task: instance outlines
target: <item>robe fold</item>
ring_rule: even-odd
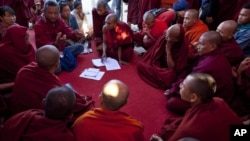
[[[97,47],[98,45],[102,44],[103,40],[103,36],[102,29],[105,24],[105,19],[107,15],[111,13],[111,12],[107,10],[103,15],[98,15],[97,10],[98,9],[94,8],[92,10],[93,26],[93,34],[94,40],[96,44]]]
[[[128,11],[127,18],[127,22],[129,22],[133,24],[138,24],[139,17],[138,16],[139,9],[138,5],[140,0],[129,0],[128,3]]]
[[[64,34],[68,37],[66,38],[69,39],[76,41],[77,39],[74,34],[74,31],[60,18],[57,19],[56,22],[51,22],[46,19],[44,15],[42,15],[40,19],[36,21],[35,26],[34,24],[35,35],[36,47],[39,48],[43,46],[44,45],[55,45],[56,38],[58,33],[61,32],[63,36]],[[56,46],[61,52],[66,46],[66,42],[64,42],[57,45]]]
[[[153,39],[149,37],[147,37],[148,39],[144,41],[144,39],[143,39],[145,34],[144,32],[140,32],[134,33],[134,37],[133,38],[135,42],[139,45],[141,45],[146,49],[148,49],[155,44],[156,40],[160,38],[164,33],[167,28],[168,28],[167,24],[163,21],[156,19],[155,18],[155,22],[153,26],[148,29],[149,30],[149,34],[153,37]],[[146,26],[143,22],[143,27],[146,28]]]
[[[200,20],[196,20],[198,21],[193,25],[191,27],[185,28],[185,38],[186,36],[187,43],[189,47],[189,55],[191,58],[195,56],[197,52],[193,47],[193,43],[198,42],[201,35],[205,32],[209,31],[208,27]]]
[[[220,50],[222,54],[224,54],[227,59],[232,66],[238,65],[244,58],[242,49],[240,48],[238,44],[235,40],[234,38],[233,38],[228,41],[224,42],[222,42],[218,49]]]
[[[201,103],[189,109],[184,116],[179,126],[176,130],[173,135],[168,141],[176,141],[179,139],[186,137],[191,137],[197,139],[201,141],[228,141],[230,136],[230,125],[242,125],[242,123],[238,116],[228,107],[227,103],[223,100],[219,98],[214,98],[212,102],[206,103]]]
[[[234,95],[233,79],[231,66],[223,54],[217,49],[205,55],[199,57],[197,61],[193,64],[190,72],[197,73],[205,73],[209,74],[214,78],[216,82],[217,88],[215,95],[216,96],[222,98],[230,105],[231,102]],[[172,112],[184,111],[188,108],[186,102],[182,100],[181,100],[180,96],[179,91],[180,90],[179,85],[183,80],[184,79],[178,79],[172,86],[169,90],[169,94],[167,97],[168,99],[167,108],[170,107]],[[176,104],[177,102],[172,102],[172,98],[178,99],[178,105]],[[181,109],[180,105],[184,106]]]
[[[5,123],[0,134],[0,140],[3,141],[31,141],[29,140],[38,141],[74,141],[74,136],[72,132],[66,127],[67,125],[67,121],[59,120],[54,120],[44,117],[44,111],[42,110],[38,110],[32,109],[15,115],[5,122]]]
[[[177,16],[175,12],[170,10],[165,10],[167,11],[163,12],[156,16],[156,18],[165,22],[166,23],[168,27],[172,25],[173,24],[174,24],[176,17]]]
[[[122,51],[121,59],[124,61],[130,61],[132,58],[134,50],[133,51],[134,46],[133,39],[133,35],[132,31],[128,25],[126,23],[119,21],[114,29],[108,30],[104,33],[106,37],[106,47],[107,45],[106,52],[107,56],[110,57],[114,58],[118,60],[118,49],[120,46]]]
[[[11,100],[11,108],[12,114],[14,114],[30,109],[42,109],[44,108],[42,102],[46,95],[49,90],[55,87],[63,85],[57,76],[38,66],[37,63],[33,62],[29,64],[20,69],[18,73],[16,78],[15,83],[13,90],[13,94]],[[78,114],[86,111],[93,106],[93,103],[88,105],[87,104],[86,100],[82,98],[79,94],[76,94],[76,105],[74,110],[74,114]]]
[[[146,82],[152,86],[163,89],[169,88],[176,78],[183,70],[185,67],[187,63],[188,55],[188,49],[185,43],[184,34],[184,30],[182,26],[180,24],[181,34],[180,32],[179,42],[175,44],[172,48],[171,52],[175,65],[173,69],[168,68],[168,66],[166,58],[166,52],[165,50],[167,42],[165,39],[165,34],[163,34],[151,48],[144,54],[139,62],[137,67],[139,76]]]
[[[35,60],[35,53],[34,49],[31,45],[26,43],[25,39],[27,28],[22,26],[17,25],[13,25],[8,28],[8,29],[1,43],[0,44],[0,58],[1,56],[0,63],[0,83],[5,83],[14,82],[16,77],[16,75],[19,69],[24,66]]]
[[[106,141],[116,140],[119,141],[144,141],[143,128],[143,126],[141,122],[123,112],[119,111],[110,111],[100,108],[96,108],[94,109],[89,111],[84,114],[78,118],[75,122],[72,127],[72,130],[76,138],[76,141],[80,141],[84,140],[89,141],[101,141],[99,140]]]

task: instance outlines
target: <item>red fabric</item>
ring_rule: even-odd
[[[51,89],[55,87],[63,85],[56,75],[52,74],[46,70],[38,66],[37,63],[33,62],[28,65],[21,68],[19,72],[15,81],[15,83],[13,91],[13,95],[11,101],[11,106],[12,112],[13,114],[21,112],[30,109],[43,109],[43,106],[42,101],[46,96],[47,92]],[[85,106],[86,102],[80,95],[76,94],[76,97],[77,103],[73,113],[77,113],[82,112],[88,110],[89,106],[89,105]]]
[[[118,22],[115,28],[115,29],[108,30],[104,33],[106,37],[106,43],[107,47],[106,52],[107,56],[117,59],[118,59],[118,47],[121,47],[122,49],[122,57],[121,59],[125,61],[130,61],[133,55],[133,46],[134,48],[133,41],[133,35],[132,31],[128,25],[126,23],[122,22]]]
[[[217,89],[215,95],[215,96],[223,98],[227,103],[230,103],[232,99],[234,94],[234,90],[232,76],[232,71],[231,66],[225,57],[219,50],[215,50],[215,51],[209,53],[203,56],[199,57],[198,61],[193,65],[191,72],[195,72],[204,73],[210,74],[215,80],[217,85]],[[182,81],[182,79],[180,79],[173,84],[169,92],[171,93],[168,96],[169,99],[173,98],[177,98],[180,99],[179,88],[180,90],[179,85]],[[181,111],[185,111],[186,106],[185,101],[182,100],[183,109],[181,110],[180,106],[177,107],[175,112],[176,103],[172,102],[171,107],[173,112],[180,113]],[[167,104],[170,105],[170,103]],[[180,102],[182,101],[177,101]]]
[[[63,36],[65,33],[68,39],[76,40],[76,38],[72,29],[60,18],[55,22],[53,22],[53,23],[49,21],[43,16],[40,16],[42,17],[38,20],[37,21],[34,26],[35,33],[36,47],[38,48],[44,45],[54,45],[58,33],[61,32]],[[57,46],[57,48],[61,51],[65,48],[66,44],[66,42],[63,43]]]
[[[228,41],[224,42],[222,42],[219,48],[219,49],[225,56],[232,66],[234,66],[240,63],[244,58],[243,54],[243,50],[239,47],[238,43],[236,42],[234,38],[233,38]]]
[[[3,83],[14,82],[17,73],[19,69],[25,65],[26,65],[35,60],[35,52],[33,47],[25,42],[25,39],[27,28],[22,26],[17,25],[13,25],[8,28],[8,29],[1,43],[0,44],[0,58],[1,56],[0,63],[0,83]]]
[[[31,9],[32,5],[29,5],[32,3],[28,2],[31,0],[14,0],[16,1],[11,3],[13,4],[10,4],[10,7],[13,8],[14,12],[15,10],[16,18],[16,22],[21,25],[24,26],[28,27],[28,23],[29,19],[30,19],[34,16],[33,15],[30,9]]]
[[[176,16],[175,18],[176,14],[174,11],[168,10],[158,15],[156,18],[163,21],[169,26],[171,26],[172,25],[174,20],[175,20]]]
[[[175,141],[182,138],[187,137],[192,137],[202,141],[228,141],[230,136],[229,129],[230,129],[230,125],[241,125],[242,123],[240,119],[237,116],[228,106],[222,99],[218,98],[214,98],[213,102],[199,104],[195,106],[188,110],[183,119],[181,123],[173,135],[169,140],[170,141]]]
[[[206,24],[205,24],[200,20],[198,20],[193,26],[186,28],[185,29],[185,35],[187,42],[189,46],[189,55],[191,58],[195,56],[197,52],[193,47],[192,45],[194,42],[198,42],[201,35],[205,32],[209,30]]]
[[[4,125],[0,135],[0,140],[3,141],[31,141],[29,140],[38,141],[74,141],[74,136],[72,132],[68,129],[67,128],[67,123],[66,121],[58,120],[54,120],[44,117],[44,111],[40,110],[36,110],[32,109],[34,110],[29,110],[15,115],[8,120]]]
[[[129,0],[128,3],[128,11],[127,18],[127,22],[129,22],[133,24],[138,24],[139,16],[138,18],[139,6],[138,7],[139,3],[140,0]]]
[[[155,22],[153,26],[148,29],[149,30],[149,34],[155,39],[153,39],[149,37],[148,38],[147,40],[143,41],[143,36],[144,38],[145,33],[141,32],[134,33],[134,37],[133,38],[138,45],[142,45],[145,49],[148,49],[155,44],[156,40],[160,38],[168,27],[166,23],[163,21],[156,19],[155,18]],[[146,28],[146,26],[143,22],[143,28]]]
[[[141,78],[149,84],[157,88],[159,88],[164,89],[169,88],[176,78],[182,71],[185,67],[187,63],[188,55],[188,49],[185,43],[184,34],[184,30],[182,26],[180,24],[180,33],[179,42],[175,44],[171,51],[172,56],[175,63],[175,65],[174,69],[172,69],[168,68],[166,60],[166,54],[165,47],[167,43],[165,39],[165,34],[163,34],[151,48],[146,52],[138,63],[138,66],[137,66],[139,73],[138,73]]]
[[[89,141],[101,141],[99,140],[106,141],[116,140],[123,141],[144,141],[143,130],[143,124],[125,113],[118,111],[110,111],[99,108],[96,108],[92,110],[87,112],[81,116],[77,119],[72,127],[72,130],[76,138],[76,141],[80,141],[84,140]]]

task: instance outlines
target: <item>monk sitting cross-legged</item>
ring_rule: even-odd
[[[123,112],[119,111],[127,102],[129,94],[129,90],[127,86],[122,82],[118,80],[111,80],[105,84],[101,93],[99,96],[99,100],[101,107],[99,108],[95,108],[85,113],[78,118],[75,122],[72,128],[74,134],[76,138],[76,141],[80,141],[84,140],[89,141],[112,141],[110,140],[119,141],[144,141],[143,130],[143,126],[141,122]]]
[[[0,134],[0,141],[26,141],[30,140],[39,141],[74,141],[74,137],[72,132],[67,128],[68,121],[72,118],[73,114],[73,110],[75,106],[76,102],[76,97],[73,91],[69,88],[65,86],[56,87],[48,91],[44,101],[44,106],[43,110],[41,109],[33,109],[25,111],[15,115],[8,120],[3,126],[3,128]]]

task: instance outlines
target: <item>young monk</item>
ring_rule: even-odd
[[[29,109],[43,109],[42,101],[46,96],[47,92],[52,88],[63,85],[59,78],[53,73],[56,71],[59,64],[59,58],[60,54],[58,50],[55,46],[47,45],[40,48],[36,50],[36,62],[32,62],[20,69],[18,73],[16,78],[12,96],[11,99],[11,103],[12,115]],[[76,93],[76,98],[77,102],[74,111],[74,118],[78,114],[86,111],[93,106],[93,103],[89,103],[86,100],[86,96],[81,96]]]
[[[119,111],[127,102],[129,94],[129,90],[127,86],[122,82],[118,80],[111,80],[105,84],[101,93],[99,96],[100,108],[95,108],[89,111],[81,116],[77,119],[72,127],[73,132],[76,138],[76,141],[83,141],[81,140],[94,141],[105,140],[109,141],[113,140],[126,141],[144,141],[143,126],[141,122],[123,112]]]
[[[157,88],[165,89],[170,87],[171,85],[178,76],[182,72],[185,67],[187,63],[188,55],[188,49],[185,43],[184,30],[183,26],[178,24],[174,24],[176,25],[171,26],[162,37],[158,39],[156,43],[143,55],[137,66],[139,73],[138,73],[141,78],[149,84]]]
[[[219,24],[216,31],[221,35],[222,41],[222,42],[218,49],[224,54],[232,66],[238,65],[244,58],[242,49],[240,48],[238,44],[235,40],[234,38],[234,34],[237,30],[237,23],[233,20],[228,20]]]
[[[242,123],[240,119],[232,110],[223,99],[214,96],[217,88],[215,79],[210,75],[203,73],[193,73],[188,75],[180,85],[180,91],[181,99],[187,102],[191,107],[185,114],[180,124],[173,134],[170,139],[164,138],[164,140],[169,141],[176,141],[182,138],[187,137],[192,137],[197,139],[201,141],[225,141],[229,140],[230,134],[230,125],[241,125]]]
[[[75,106],[76,102],[76,97],[72,89],[65,86],[59,86],[61,87],[56,87],[49,90],[45,98],[44,102],[44,106],[43,110],[41,109],[34,109],[25,111],[11,117],[3,126],[0,136],[1,141],[18,141],[22,140],[23,141],[31,140],[42,141],[53,141],[57,140],[64,141],[74,141],[74,137],[72,132],[67,128],[68,121],[72,118],[73,114],[73,110]]]
[[[191,65],[191,72],[188,68],[187,70],[187,74],[194,72],[207,73],[211,75],[216,80],[217,86],[217,90],[215,94],[215,96],[222,98],[229,104],[232,100],[234,94],[234,90],[232,76],[232,68],[231,66],[224,55],[218,49],[219,45],[221,42],[221,38],[218,32],[214,31],[209,31],[204,33],[203,33],[199,40],[199,44],[197,48],[198,55],[196,59],[197,59],[193,65]],[[179,90],[179,86],[183,79],[178,79],[167,92],[167,109],[175,113],[183,114],[189,108],[189,104],[185,101],[183,101],[180,97]]]
[[[102,58],[105,59],[106,57],[110,57],[114,58],[119,61],[120,64],[128,64],[128,63],[132,58],[134,50],[133,51],[134,46],[133,39],[133,35],[132,31],[128,25],[126,23],[119,21],[118,20],[115,14],[110,14],[106,17],[105,21],[105,25],[103,27],[103,43],[102,48],[103,46],[102,54]]]

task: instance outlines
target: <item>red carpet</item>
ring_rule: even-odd
[[[143,122],[145,129],[144,134],[145,132],[145,139],[148,140],[153,133],[158,133],[162,125],[168,114],[165,107],[166,103],[166,99],[163,94],[163,90],[159,90],[152,87],[141,80],[137,73],[136,66],[139,56],[135,53],[132,62],[128,65],[122,65],[120,70],[106,71],[105,67],[100,67],[101,71],[105,71],[104,75],[100,81],[92,80],[79,77],[80,73],[86,68],[93,67],[91,59],[95,58],[99,58],[98,53],[93,48],[94,52],[89,54],[83,54],[78,57],[78,65],[76,69],[71,72],[62,72],[59,76],[63,83],[70,83],[73,87],[78,93],[92,96],[96,102],[96,106],[99,106],[98,100],[98,96],[100,93],[104,84],[111,79],[118,79],[122,81],[127,84],[130,90],[130,94],[128,102],[121,110],[133,116],[139,120]]]

